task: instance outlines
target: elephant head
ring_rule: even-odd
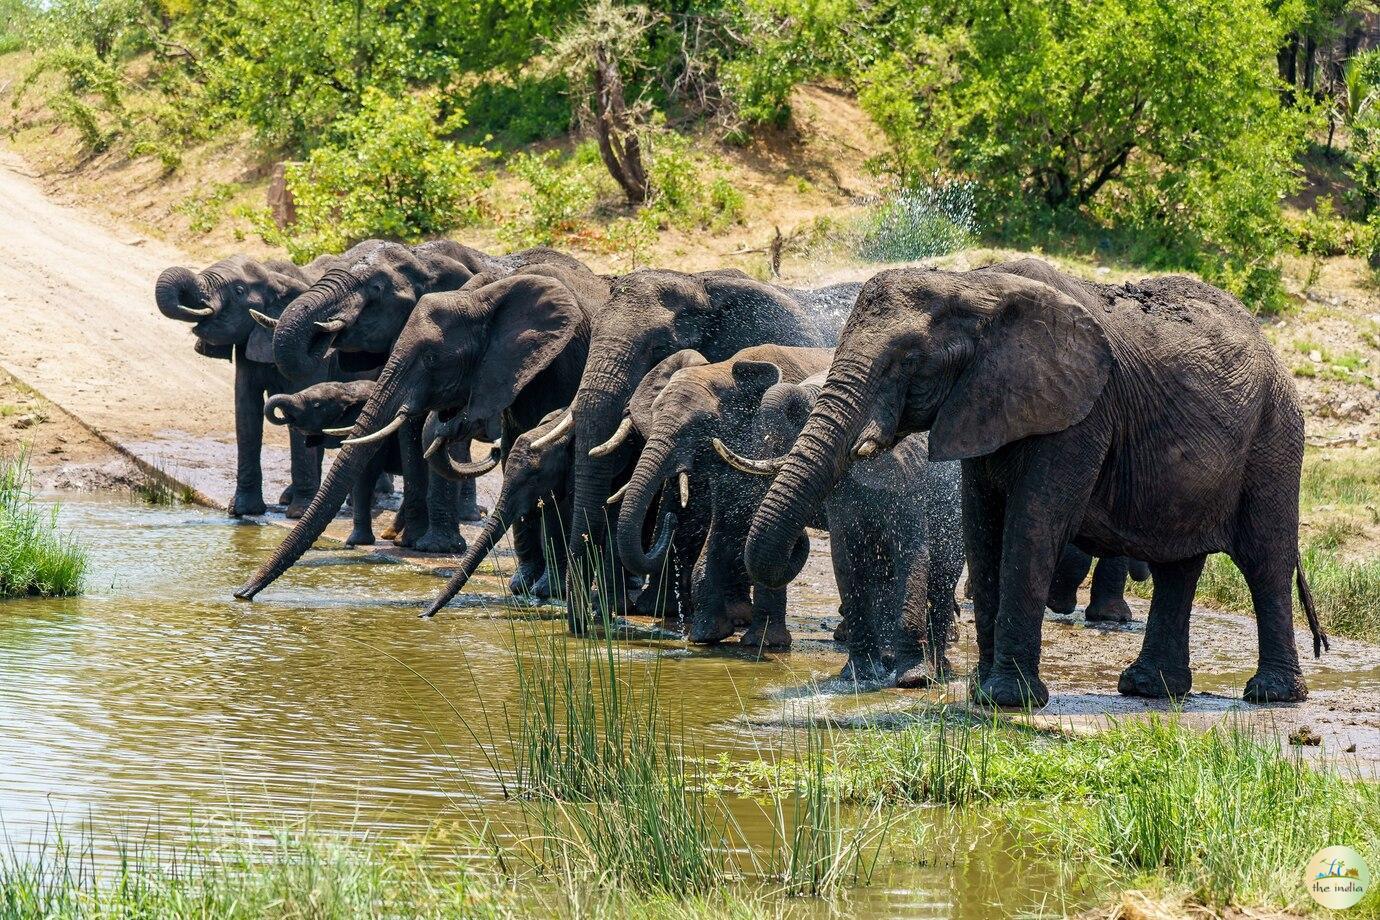
[[[486,266],[487,255],[446,239],[412,246],[372,239],[351,249],[284,310],[273,331],[273,356],[280,370],[291,380],[308,379],[319,371],[331,347],[339,351],[343,367],[352,371],[380,365],[387,356],[417,302],[428,293],[457,289]]]
[[[572,345],[588,328],[588,308],[574,292],[589,279],[577,279],[566,269],[539,266],[526,273],[468,286],[464,290],[424,296],[408,319],[357,422],[307,512],[261,569],[237,592],[236,597],[250,598],[280,575],[312,544],[344,501],[350,486],[381,442],[413,418],[422,418],[431,410],[457,410],[475,426],[502,415],[537,376],[560,359],[583,361],[583,345]],[[568,346],[580,352],[578,356],[567,355]]]
[[[1002,271],[1000,266],[964,274],[914,269],[885,270],[866,283],[844,329],[823,389],[752,521],[745,559],[753,580],[773,587],[787,584],[805,562],[798,549],[804,525],[814,508],[819,507],[855,458],[867,457],[915,431],[929,431],[929,456],[934,462],[983,456],[1022,438],[1060,431],[1081,421],[1091,410],[1109,378],[1114,358],[1105,331],[1092,313],[1069,296],[1044,283]]]
[[[571,467],[573,437],[570,431],[558,432],[556,427],[564,410],[557,410],[546,417],[541,424],[516,437],[505,461],[503,483],[493,510],[481,525],[480,533],[469,545],[450,581],[421,616],[432,617],[459,593],[486,557],[514,524],[540,507],[541,503],[554,503],[565,492]]]
[[[216,263],[199,273],[184,267],[172,267],[161,273],[155,285],[155,301],[159,311],[170,318],[192,324],[199,352],[211,357],[230,359],[233,348],[239,347],[249,360],[268,363],[273,359],[271,333],[253,319],[254,313],[271,318],[278,317],[288,303],[307,290],[315,275],[286,262],[274,261],[263,262],[244,256],[235,256]],[[311,270],[324,269],[319,263]]]
[[[340,437],[326,434],[328,430],[349,429],[353,427],[374,389],[374,381],[359,380],[355,381],[331,381],[319,383],[290,394],[279,394],[269,398],[265,404],[265,415],[270,422],[281,425],[289,425],[306,434],[309,446],[339,446]]]
[[[679,350],[696,349],[709,361],[723,361],[747,346],[768,343],[809,346],[823,344],[813,316],[785,292],[735,272],[684,273],[643,269],[615,280],[609,300],[594,320],[588,361],[569,416],[575,432],[575,453],[572,547],[586,540],[601,547],[604,537],[604,511],[614,478],[631,459],[630,450],[598,450],[613,438],[625,416],[636,386],[654,365]]]
[[[451,411],[446,413],[430,412],[423,427],[422,442],[425,446],[425,458],[432,471],[443,478],[458,481],[476,478],[490,472],[501,463],[501,451],[497,443],[501,437],[501,425],[497,419],[472,423],[459,411]],[[494,443],[486,459],[474,461],[470,458],[471,440],[474,436]]]

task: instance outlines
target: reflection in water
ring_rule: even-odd
[[[564,623],[520,621],[467,609],[422,622],[416,615],[439,582],[402,565],[361,564],[336,551],[312,555],[337,564],[298,566],[253,605],[234,601],[230,593],[283,536],[278,528],[234,524],[210,511],[151,509],[91,498],[66,502],[62,518],[91,552],[90,594],[80,598],[0,602],[0,819],[11,843],[40,838],[53,820],[137,827],[209,812],[274,822],[311,816],[315,828],[415,836],[438,821],[474,815],[476,801],[501,808],[502,796],[484,747],[492,742],[504,763],[502,713],[515,705],[513,651]],[[686,722],[686,739],[709,754],[757,751],[772,744],[796,689],[837,670],[839,656],[796,654],[767,662],[690,650],[677,642],[638,644],[630,669],[634,679],[659,667],[665,705]],[[966,854],[972,832],[941,811],[925,819],[924,859],[901,846],[894,864],[862,898],[880,915],[996,917],[1039,902],[1035,880],[1049,878],[1040,867],[1021,866],[989,846],[980,861]],[[860,705],[854,698],[832,694],[824,703],[837,709]],[[740,802],[742,819],[749,823],[756,807]],[[960,853],[964,858],[935,860],[934,852]]]

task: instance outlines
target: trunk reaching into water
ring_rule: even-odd
[[[660,568],[670,539],[670,533],[675,519],[672,513],[666,513],[655,537],[651,551],[644,550],[642,540],[643,529],[652,504],[666,479],[671,475],[670,464],[674,459],[673,442],[666,438],[654,438],[644,449],[623,498],[617,528],[617,549],[623,565],[635,573],[645,575],[652,573]]]
[[[745,550],[745,562],[752,580],[769,587],[785,587],[804,565],[809,547],[802,531],[813,510],[821,506],[849,466],[849,451],[863,428],[874,393],[863,368],[846,366],[830,370],[830,383],[822,393],[809,418],[753,518]]]
[[[479,534],[471,542],[466,552],[459,562],[458,569],[442,591],[421,616],[429,619],[442,609],[462,590],[479,566],[506,532],[509,526],[505,523],[506,504],[501,497],[497,509],[486,518]]]

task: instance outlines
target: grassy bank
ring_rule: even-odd
[[[47,512],[34,504],[26,455],[22,453],[15,458],[0,460],[0,598],[35,595],[48,596],[64,596],[80,593],[86,569],[86,557],[81,547],[57,531],[56,506]]]

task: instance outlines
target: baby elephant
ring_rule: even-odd
[[[1085,619],[1089,622],[1105,622],[1126,623],[1132,620],[1131,610],[1123,597],[1127,576],[1140,583],[1150,579],[1149,566],[1142,561],[1124,556],[1100,557],[1093,572],[1090,601],[1085,610]],[[1093,557],[1069,543],[1065,549],[1052,579],[1046,604],[1049,609],[1060,614],[1071,614],[1077,606],[1077,591],[1093,565]]]
[[[342,439],[358,418],[375,386],[372,380],[317,383],[295,393],[273,396],[265,405],[265,415],[274,424],[286,424],[308,435],[312,443],[324,447],[338,447]],[[371,519],[373,486],[381,473],[400,474],[404,472],[400,444],[395,435],[370,460],[352,487],[353,526],[347,545],[373,545],[375,541]],[[419,483],[404,478],[404,510],[417,504],[421,508],[415,515],[429,520],[432,529],[458,534],[457,511],[463,511],[462,507],[430,508],[427,501],[428,484],[425,475]],[[400,545],[408,545],[416,535],[404,532],[394,539]],[[467,499],[471,505],[475,502],[472,482]],[[399,517],[406,521],[410,516],[404,511]],[[466,501],[462,490],[460,506]],[[463,551],[463,538],[459,537]]]
[[[955,614],[955,590],[964,562],[961,534],[960,470],[958,462],[929,463],[925,436],[906,437],[889,451],[876,451],[855,463],[826,499],[824,511],[831,540],[832,557],[846,630],[849,658],[840,676],[861,682],[883,681],[894,674],[899,687],[917,687],[948,679],[951,669],[945,651]],[[767,390],[754,423],[755,438],[770,459],[754,460],[739,456],[719,441],[714,445],[724,460],[742,472],[771,476],[805,424],[826,377],[820,373],[798,384],[779,383]]]

